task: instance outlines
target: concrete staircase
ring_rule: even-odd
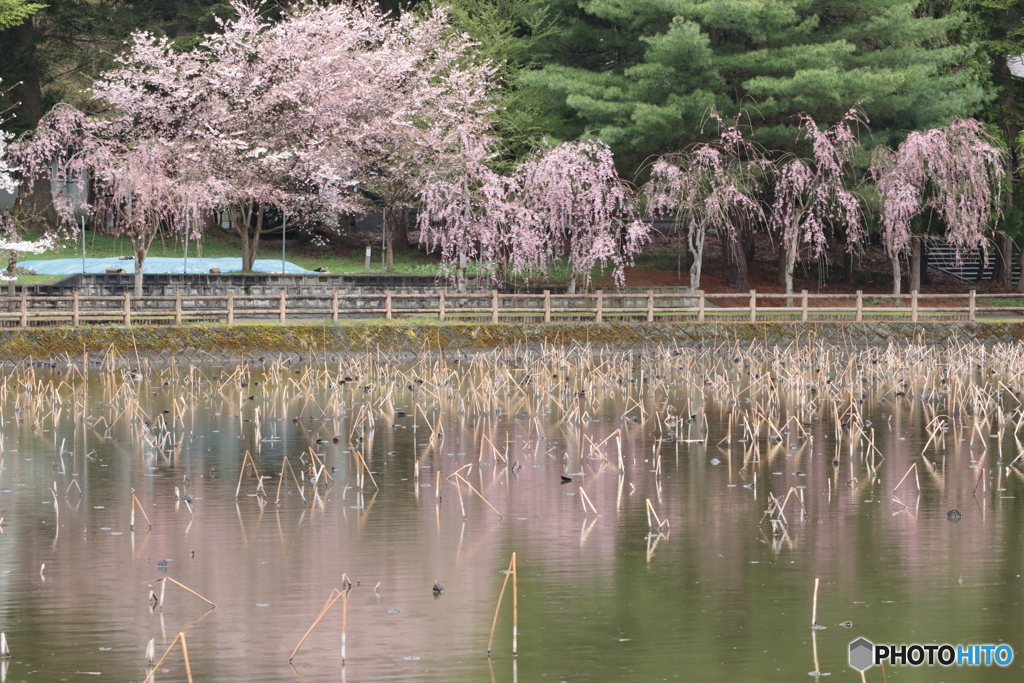
[[[953,246],[939,239],[925,239],[928,265],[965,281],[978,281],[979,268],[981,271],[981,280],[991,280],[995,271],[996,261],[995,248],[989,250],[987,260],[982,264],[983,258],[980,249],[961,253],[958,261],[956,250]],[[1018,282],[1020,275],[1020,265],[1018,256],[1015,252],[1012,260],[1013,276],[1013,281]]]

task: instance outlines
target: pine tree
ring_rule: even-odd
[[[772,151],[792,151],[798,139],[799,114],[806,114],[823,121],[837,120],[858,101],[871,121],[870,131],[860,131],[867,148],[881,143],[895,145],[911,130],[947,123],[955,115],[972,115],[986,97],[976,69],[959,68],[972,56],[974,46],[957,44],[950,38],[963,27],[967,14],[961,11],[928,13],[919,2],[882,0],[678,0],[555,0],[551,6],[566,26],[561,45],[551,47],[552,62],[523,76],[523,81],[555,98],[565,121],[558,133],[566,139],[590,132],[607,141],[615,150],[621,172],[631,174],[650,155],[683,148],[714,135],[714,126],[704,126],[709,111],[731,118],[742,112],[753,124],[752,139]],[[740,276],[729,284],[742,289],[747,285]]]

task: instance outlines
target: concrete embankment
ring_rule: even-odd
[[[820,342],[858,345],[909,342],[945,344],[975,341],[986,343],[1016,342],[1024,339],[1024,323],[1008,322],[950,323],[778,323],[609,323],[497,324],[471,323],[433,324],[407,324],[397,321],[390,324],[338,324],[169,326],[28,328],[0,330],[0,358],[7,361],[113,352],[122,355],[245,356],[264,353],[321,352],[337,353],[375,351],[419,353],[426,351],[475,351],[498,347],[587,344],[625,348],[656,344],[715,344],[727,342],[778,344]]]

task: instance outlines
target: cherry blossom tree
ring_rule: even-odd
[[[50,181],[54,166],[59,186],[68,187],[68,181],[88,176],[93,184],[91,194],[95,199],[91,205],[81,206],[69,195],[62,193],[54,197],[54,206],[63,225],[71,235],[79,228],[75,220],[75,208],[83,209],[97,220],[110,220],[114,233],[129,237],[135,261],[135,295],[141,297],[144,265],[150,245],[161,227],[176,229],[213,207],[221,195],[222,185],[215,179],[198,175],[174,142],[151,135],[129,115],[89,116],[68,105],[59,105],[49,112],[30,135],[12,146],[27,184]]]
[[[514,243],[516,265],[520,268],[545,266],[557,258],[566,258],[572,272],[569,291],[573,293],[580,278],[588,285],[594,266],[610,263],[616,283],[624,284],[624,268],[632,264],[635,255],[649,238],[649,227],[641,221],[632,220],[633,210],[625,187],[615,169],[611,149],[603,142],[594,139],[562,144],[523,162],[517,171],[517,201],[520,205],[519,230],[533,237]]]
[[[685,232],[692,261],[690,268],[690,286],[692,291],[698,291],[700,287],[705,239],[708,229],[715,229],[724,240],[736,239],[736,220],[757,221],[763,219],[763,212],[756,198],[756,179],[761,173],[766,162],[745,139],[735,125],[725,125],[719,120],[721,127],[720,139],[714,144],[701,145],[692,151],[663,155],[652,166],[650,179],[645,187],[648,212],[674,215],[677,232]]]
[[[406,12],[396,20],[370,5],[306,3],[272,25],[245,4],[233,3],[238,19],[221,21],[219,32],[205,37],[194,50],[179,51],[166,39],[138,33],[118,67],[96,84],[95,94],[133,117],[135,124],[160,139],[170,140],[191,165],[223,184],[223,202],[232,214],[232,225],[241,240],[244,268],[251,267],[262,235],[280,228],[265,221],[271,205],[308,221],[329,225],[337,213],[365,211],[366,203],[354,188],[382,197],[388,210],[388,237],[393,237],[397,209],[413,204],[419,189],[418,176],[441,155],[451,130],[467,116],[484,112],[493,69],[472,66],[465,58],[471,43],[450,30],[445,13],[439,9],[421,16]]]
[[[862,236],[859,201],[847,187],[846,176],[858,143],[851,126],[863,120],[857,109],[851,109],[841,121],[824,131],[807,115],[801,116],[801,130],[804,139],[810,143],[812,155],[808,158],[795,157],[777,164],[774,176],[774,199],[769,227],[780,238],[782,274],[787,294],[793,294],[793,271],[802,249],[808,248],[815,259],[826,249],[828,232],[837,228],[844,228],[848,245],[854,245]]]
[[[94,88],[94,94],[111,104],[146,135],[170,142],[195,176],[213,178],[220,184],[220,204],[228,208],[232,227],[242,242],[243,269],[251,269],[262,235],[281,228],[266,221],[267,207],[274,206],[308,219],[328,218],[335,213],[360,209],[362,204],[344,181],[351,176],[352,154],[347,148],[353,130],[365,126],[364,108],[358,105],[373,65],[360,63],[363,73],[355,74],[353,66],[379,29],[379,16],[343,4],[332,8],[313,7],[276,25],[267,24],[249,6],[234,4],[239,19],[221,22],[221,32],[207,36],[194,50],[179,51],[167,39],[137,33],[129,50],[119,59],[120,66],[104,75]]]
[[[481,154],[488,144],[485,140],[494,120],[492,96],[495,86],[496,67],[469,58],[473,45],[466,36],[453,32],[448,24],[448,15],[442,10],[435,10],[423,19],[415,20],[412,14],[406,14],[390,26],[391,36],[382,45],[377,56],[381,61],[380,71],[384,76],[377,87],[382,94],[375,112],[376,124],[357,140],[355,146],[358,162],[354,173],[360,187],[379,197],[385,208],[385,268],[393,272],[393,254],[405,247],[405,233],[401,228],[404,209],[416,207],[422,202],[426,178],[439,178],[463,168],[471,177],[467,182],[470,186],[482,179]]]
[[[986,249],[988,228],[992,219],[1001,216],[1001,188],[1006,172],[1001,151],[977,120],[957,118],[947,127],[912,133],[893,151],[883,147],[876,149],[871,168],[881,202],[881,232],[887,253],[892,263],[894,294],[901,294],[900,256],[908,251],[913,241],[912,221],[930,208],[946,227],[945,239],[958,250]]]
[[[488,274],[499,280],[508,270],[508,255],[519,253],[511,247],[516,243],[512,233],[520,208],[513,199],[515,195],[515,179],[498,175],[485,164],[492,156],[485,137],[467,135],[463,137],[461,153],[447,164],[438,164],[422,178],[420,197],[421,207],[418,217],[420,239],[430,251],[439,250],[443,264],[454,266],[457,291],[465,291],[468,262],[475,262],[481,275]]]

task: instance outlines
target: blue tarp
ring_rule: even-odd
[[[29,260],[19,261],[18,266],[35,271],[39,274],[58,275],[71,275],[83,273],[83,263],[81,258],[47,260]],[[224,273],[242,271],[242,258],[187,258],[187,273],[209,273],[211,269],[218,268]],[[144,274],[185,273],[185,258],[149,257],[144,262]],[[135,273],[135,260],[122,260],[115,257],[109,258],[85,258],[85,273],[105,273],[108,268],[123,269],[128,273]],[[258,259],[254,263],[253,270],[257,272],[272,273],[281,273],[282,260]],[[304,269],[289,262],[285,262],[286,272],[290,274],[310,274],[314,272]]]

